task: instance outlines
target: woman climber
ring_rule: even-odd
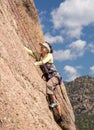
[[[61,110],[61,108],[59,103],[57,99],[56,92],[57,94],[57,87],[60,83],[61,79],[61,77],[54,64],[53,63],[53,57],[52,52],[53,54],[52,46],[47,42],[42,42],[44,43],[40,43],[41,48],[40,52],[41,50],[39,61],[37,61],[33,64],[36,66],[40,66],[41,69],[43,73],[43,78],[44,76],[47,82],[47,87],[46,91],[48,96],[50,100],[50,104],[49,107],[53,109],[53,108],[57,108],[56,109],[60,118],[61,120],[61,113],[62,115]],[[36,58],[34,55],[34,53],[32,51],[25,47],[26,51],[31,55]]]

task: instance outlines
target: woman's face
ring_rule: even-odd
[[[48,52],[48,51],[46,47],[42,46],[41,47],[41,52],[43,55],[44,57]]]

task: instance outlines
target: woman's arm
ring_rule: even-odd
[[[43,60],[36,62],[35,63],[36,66],[39,66],[43,64],[49,63],[53,63],[53,58],[52,54],[48,54],[44,59],[43,57]]]
[[[25,49],[28,53],[30,55],[38,61],[40,60],[41,54],[38,52],[32,52],[32,50],[31,50],[26,47],[24,47]]]
[[[32,51],[26,47],[24,47],[25,49],[28,53],[29,54],[34,57],[34,55]]]

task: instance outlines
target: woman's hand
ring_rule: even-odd
[[[39,66],[42,65],[42,61],[39,61],[34,63],[35,66]]]

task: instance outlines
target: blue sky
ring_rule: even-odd
[[[63,78],[64,81],[71,81],[78,77],[82,76],[87,75],[94,77],[94,0],[48,0],[50,1],[42,0],[34,0],[39,16],[40,23],[45,37],[45,40],[52,44],[54,51],[54,62],[58,70],[61,74]]]

